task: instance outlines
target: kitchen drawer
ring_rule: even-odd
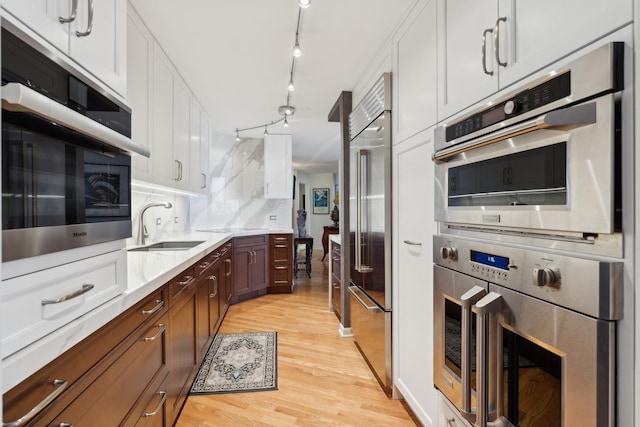
[[[63,409],[89,384],[97,378],[104,368],[103,358],[115,358],[123,352],[124,348],[121,343],[132,334],[137,335],[146,330],[153,324],[160,323],[159,319],[167,313],[166,294],[167,288],[163,286],[109,323],[70,349],[3,395],[3,411],[5,420],[19,419],[61,386],[51,385],[55,378],[66,381],[66,390],[36,417],[44,423]]]
[[[461,417],[459,413],[447,399],[442,394],[438,393],[439,395],[439,413],[437,422],[433,425],[436,427],[473,427],[468,422]]]
[[[199,278],[219,261],[222,253],[219,247],[211,253],[204,257],[194,265],[194,271],[196,278]]]
[[[187,295],[187,291],[195,289],[192,285],[195,283],[195,271],[194,267],[190,267],[172,279],[169,283],[169,293],[172,304],[178,298],[182,295]]]
[[[246,236],[238,237],[234,237],[233,242],[234,247],[241,247],[261,245],[267,245],[269,242],[269,235],[266,234],[262,235]]]
[[[2,281],[0,295],[2,358],[6,357],[86,313],[123,292],[127,285],[127,254],[124,249],[75,262]]]
[[[167,314],[139,333],[132,336],[124,342],[123,346],[127,348],[124,353],[116,358],[110,357],[100,363],[108,366],[104,372],[94,381],[61,413],[49,425],[56,425],[92,426],[96,425],[115,426],[120,425],[125,419],[127,415],[155,378],[159,377],[164,378],[168,372],[165,347],[167,320]]]
[[[164,427],[169,425],[166,410],[167,384],[168,375],[163,378],[159,376],[151,385],[141,398],[138,404],[132,411],[128,419],[123,423],[122,427]]]
[[[291,285],[292,270],[292,266],[288,263],[285,264],[281,263],[273,266],[271,273],[271,283],[274,285]]]

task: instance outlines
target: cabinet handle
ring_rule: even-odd
[[[86,30],[83,32],[76,31],[76,35],[78,38],[83,37],[89,36],[91,34],[92,30],[93,19],[94,11],[94,5],[93,0],[88,0],[88,24]]]
[[[457,424],[455,419],[453,418],[449,418],[451,419],[447,419],[447,425],[453,427],[457,426],[455,425]]]
[[[27,423],[47,406],[63,392],[66,388],[68,384],[67,380],[57,379],[53,379],[52,385],[57,388],[34,407],[24,415],[17,420],[12,422],[7,423],[3,422],[2,427],[17,427]]]
[[[166,329],[166,325],[161,323],[159,323],[159,324],[155,326],[159,328],[159,330],[156,334],[151,337],[146,337],[141,340],[147,342],[148,342],[156,340],[158,337],[164,333]]]
[[[58,427],[74,427],[74,424],[72,423],[62,422],[58,424]]]
[[[56,304],[61,303],[73,299],[86,293],[93,289],[96,286],[92,284],[83,284],[81,289],[78,290],[56,299],[45,299],[40,303],[44,306],[45,305],[52,304]]]
[[[228,264],[228,269],[226,273],[226,276],[231,276],[231,261],[230,259],[226,259],[225,262],[226,263]]]
[[[78,4],[78,0],[72,0],[72,8],[70,16],[66,18],[62,17],[57,18],[61,24],[69,23],[73,22],[76,18],[77,8]]]
[[[275,266],[275,270],[283,270],[288,269],[288,266]]]
[[[166,391],[165,391],[160,390],[157,394],[158,394],[162,396],[160,401],[156,408],[151,412],[142,414],[142,417],[151,417],[157,415],[160,410],[164,404],[166,400],[167,395]]]
[[[211,263],[207,261],[206,261],[201,264],[200,265],[199,267],[203,269],[206,269]]]
[[[214,284],[214,292],[209,295],[210,298],[214,298],[217,296],[218,292],[218,285],[217,276],[213,275],[208,278],[211,280],[213,280]]]
[[[182,161],[178,161],[179,165],[179,181],[182,181],[183,177],[183,165]]]
[[[502,62],[500,58],[499,45],[499,23],[502,22],[506,22],[508,18],[504,17],[501,17],[496,20],[495,28],[494,41],[494,51],[497,63],[500,66],[505,67],[507,66],[507,62]]]
[[[150,310],[142,310],[141,313],[143,315],[150,315],[155,313],[161,309],[164,305],[164,301],[162,300],[156,300],[156,306]]]
[[[185,276],[185,279],[187,280],[177,282],[180,286],[184,286],[188,284],[194,279],[193,276]]]
[[[201,188],[203,188],[203,189],[207,187],[206,178],[206,174],[202,173],[201,172],[202,179],[202,183]]]
[[[494,29],[485,29],[483,33],[482,40],[482,64],[484,73],[491,76],[495,73],[492,71],[488,71],[486,61],[486,37],[487,33],[492,33]]]
[[[273,245],[277,248],[286,248],[289,246],[287,245]]]
[[[418,246],[422,246],[422,243],[408,240],[404,240],[403,242],[408,245]]]
[[[287,238],[285,237],[275,237],[274,240],[277,241],[287,241]]]

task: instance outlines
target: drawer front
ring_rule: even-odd
[[[124,423],[122,427],[128,427],[132,426],[139,427],[165,427],[169,425],[166,409],[167,387],[167,376],[156,379],[141,398],[139,403],[133,411],[128,420]]]
[[[195,282],[195,270],[192,266],[177,276],[169,282],[169,286],[170,298],[172,300],[172,304],[181,294],[187,295],[188,290],[195,288],[192,286]]]
[[[197,279],[203,275],[219,261],[222,253],[219,247],[208,255],[204,257],[194,265],[194,272]]]
[[[164,378],[168,372],[165,347],[167,320],[167,314],[156,323],[128,340],[128,349],[119,357],[53,421],[52,425],[73,425],[77,426],[90,425],[96,425],[96,420],[100,420],[100,425],[119,426],[140,397],[158,375]]]
[[[273,267],[271,272],[272,278],[271,283],[276,285],[280,285],[282,284],[286,285],[291,283],[292,272],[291,265],[282,263],[276,263]]]
[[[0,292],[2,351],[2,359],[88,312],[123,292],[127,285],[127,251],[121,250],[3,281]]]
[[[233,242],[234,247],[240,247],[269,244],[269,235],[253,235],[255,236],[250,236],[234,237]]]
[[[277,263],[280,262],[291,262],[293,257],[292,256],[292,247],[287,245],[280,244],[276,244],[271,246],[272,255],[271,256],[272,260]]]

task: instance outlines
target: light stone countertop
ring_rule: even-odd
[[[177,235],[162,241],[203,241],[203,243],[187,250],[163,251],[129,251],[133,246],[122,250],[127,252],[127,287],[121,294],[26,347],[2,360],[2,393],[4,393],[118,316],[200,259],[212,252],[233,237],[264,234],[293,233],[293,229],[283,230],[253,229],[233,229],[228,232],[193,232]],[[156,242],[147,242],[146,247]]]
[[[341,245],[341,238],[340,234],[333,234],[329,236],[330,241],[332,241],[336,243]]]

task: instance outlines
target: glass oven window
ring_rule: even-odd
[[[561,357],[529,340],[507,329],[503,329],[504,365],[503,376],[504,390],[504,408],[507,418],[514,426],[525,427],[543,426],[548,427],[560,427],[562,418],[561,413],[562,402],[561,397]]]
[[[449,299],[445,299],[444,311],[445,313],[445,344],[444,348],[445,354],[445,365],[459,378],[461,378],[462,346],[461,347],[462,337],[462,328],[461,324],[462,312],[462,308],[460,304]],[[476,358],[476,341],[475,337],[476,331],[476,316],[474,312],[472,316],[471,343],[471,386],[474,391],[476,388],[476,379],[475,370]]]
[[[567,205],[566,142],[560,143],[477,162],[450,168],[448,172],[448,206],[495,206],[538,205]]]

